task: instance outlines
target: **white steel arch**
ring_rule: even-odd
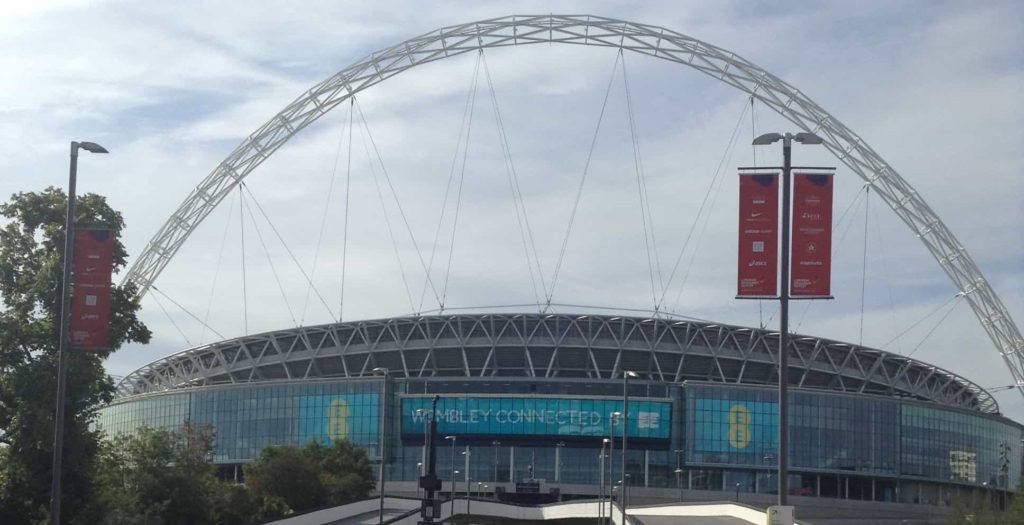
[[[589,15],[545,15],[537,16],[511,16],[446,27],[402,42],[363,58],[309,89],[245,139],[196,187],[159,230],[132,265],[123,282],[135,282],[140,296],[146,294],[152,283],[196,227],[226,197],[235,186],[295,134],[360,91],[415,66],[481,49],[540,43],[574,44],[619,48],[692,67],[754,97],[803,130],[816,133],[824,138],[824,146],[861,178],[867,182],[920,239],[967,301],[1009,368],[1019,391],[1024,395],[1024,339],[1008,311],[963,246],[916,191],[861,138],[794,87],[743,58],[727,50],[661,27]]]

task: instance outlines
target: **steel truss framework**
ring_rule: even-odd
[[[616,380],[625,369],[638,372],[643,380],[674,383],[696,380],[738,384],[773,384],[777,383],[778,332],[702,322],[630,317],[533,313],[529,314],[472,314],[395,318],[295,328],[223,341],[184,351],[145,366],[125,377],[117,386],[118,398],[157,392],[225,384],[373,377],[372,369],[384,366],[395,378],[495,377],[523,377],[545,379],[578,378]],[[891,353],[821,338],[796,336],[791,341],[790,381],[797,387],[914,398],[995,414],[1000,412],[997,402],[983,388],[949,371]]]
[[[137,284],[140,294],[144,294],[198,224],[249,174],[292,136],[357,93],[412,67],[480,49],[541,43],[577,44],[621,49],[688,66],[751,95],[801,129],[822,135],[825,147],[873,188],[905,224],[917,235],[967,301],[1007,365],[1020,392],[1024,395],[1024,339],[1006,308],[965,249],[916,191],[864,141],[864,140],[791,85],[732,52],[661,27],[594,16],[566,15],[504,17],[447,27],[411,39],[365,57],[309,89],[240,143],[191,193],[154,236],[124,278]]]

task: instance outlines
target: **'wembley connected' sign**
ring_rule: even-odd
[[[439,399],[437,412],[439,433],[446,435],[497,436],[607,436],[610,431],[610,414],[622,411],[622,402],[617,400],[531,397],[527,398],[463,397]],[[665,402],[630,400],[629,437],[667,440],[670,436],[671,403]],[[411,437],[422,436],[426,422],[432,417],[430,396],[402,398],[402,434]],[[616,435],[621,435],[621,419],[616,425]]]

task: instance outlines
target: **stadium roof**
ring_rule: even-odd
[[[371,377],[373,368],[385,367],[394,378],[500,377],[611,379],[621,377],[623,369],[637,372],[643,380],[672,383],[695,380],[735,384],[773,385],[777,380],[776,370],[778,335],[776,331],[687,320],[605,315],[524,313],[517,314],[491,313],[419,316],[345,322],[281,330],[221,341],[185,350],[149,364],[124,377],[117,385],[117,398],[207,386],[277,381],[304,381],[343,378]],[[795,387],[911,398],[993,414],[1000,413],[996,400],[980,386],[950,371],[889,352],[822,338],[797,335],[791,338],[790,381]]]

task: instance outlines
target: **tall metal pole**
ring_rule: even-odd
[[[109,153],[101,146],[91,142],[81,142],[71,141],[70,146],[70,160],[65,229],[65,242],[63,258],[63,276],[60,285],[61,301],[59,327],[57,385],[56,406],[55,412],[50,510],[50,524],[59,525],[61,510],[61,496],[62,464],[65,410],[65,403],[67,384],[68,353],[71,313],[70,309],[72,287],[71,272],[74,248],[74,231],[78,149],[84,149],[93,153]]]
[[[455,503],[456,483],[455,476],[455,454],[456,436],[450,435],[444,438],[451,441],[451,482],[450,505],[450,518],[455,515],[454,505]]]
[[[424,523],[429,524],[433,522],[434,509],[438,509],[436,498],[441,488],[439,479],[436,471],[437,449],[437,406],[440,396],[434,395],[432,402],[432,414],[429,421],[428,431],[425,437],[427,439],[425,468],[426,472],[420,483],[426,485],[426,491],[423,504],[424,510],[420,513],[424,519]]]
[[[466,510],[467,518],[470,514],[470,505],[471,501],[470,486],[470,454],[471,454],[469,445],[466,445],[464,467],[464,476],[466,488],[467,503]]]
[[[677,476],[677,486],[679,489],[679,501],[682,502],[684,498],[683,484],[681,484],[683,471],[680,459],[680,454],[685,453],[685,449],[675,449],[674,452],[676,456],[677,463],[675,472]]]
[[[615,428],[618,417],[622,414],[619,412],[613,412],[610,416],[609,454],[608,467],[609,488],[608,509],[606,516],[610,519],[613,508],[615,480],[614,475],[614,452],[615,448],[614,443]]]
[[[598,499],[599,505],[599,511],[598,524],[603,523],[605,487],[605,463],[606,453],[605,448],[610,440],[603,438],[602,440],[599,458],[599,466],[600,470],[599,495]]]
[[[789,336],[788,330],[789,316],[790,247],[791,169],[791,133],[786,133],[783,138],[783,163],[782,234],[782,256],[780,306],[779,388],[779,453],[778,472],[779,480],[778,505],[786,505],[788,493],[788,358]]]
[[[789,339],[788,327],[789,321],[790,280],[791,260],[790,256],[791,190],[791,147],[793,139],[806,145],[820,144],[824,141],[814,133],[802,132],[795,134],[787,133],[783,134],[777,133],[766,133],[754,139],[753,145],[767,145],[782,139],[783,143],[782,203],[781,284],[779,297],[780,301],[779,389],[778,408],[779,441],[778,462],[778,502],[779,506],[787,504],[788,488],[788,367]]]
[[[628,382],[630,377],[637,377],[637,373],[630,371],[623,372],[623,422],[621,470],[622,469],[623,481],[620,499],[621,517],[621,521],[620,525],[626,525],[626,510],[628,494],[627,482],[628,476],[626,472],[627,462],[628,425],[629,419],[628,392]]]
[[[561,481],[560,470],[561,472],[561,450],[565,445],[565,443],[560,441],[561,442],[556,443],[555,460],[555,482],[560,483]]]
[[[384,507],[385,497],[384,493],[385,485],[385,468],[387,452],[387,435],[386,431],[388,423],[388,386],[389,370],[386,368],[375,368],[371,371],[375,374],[382,374],[383,378],[381,400],[380,435],[379,439],[380,443],[378,451],[380,458],[379,485],[379,509],[378,524],[383,525],[384,521]]]
[[[61,283],[61,302],[59,326],[57,388],[56,403],[55,428],[53,446],[53,465],[50,508],[50,523],[56,525],[60,524],[61,501],[62,456],[65,410],[68,335],[70,328],[71,265],[74,247],[74,234],[73,230],[75,213],[77,165],[79,143],[72,141],[70,151],[70,168],[66,211],[65,238],[63,261],[63,277]]]
[[[497,440],[492,441],[493,453],[494,482],[496,487],[498,480],[498,448],[501,443]]]

